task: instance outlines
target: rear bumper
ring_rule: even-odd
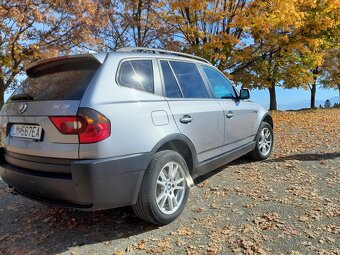
[[[145,170],[149,162],[150,158],[148,153],[128,156],[94,160],[76,160],[71,162],[67,166],[68,171],[55,172],[50,170],[58,168],[56,163],[50,164],[46,163],[42,164],[32,161],[28,161],[26,156],[26,162],[30,165],[38,164],[37,171],[31,167],[23,167],[22,160],[11,157],[9,161],[4,149],[0,149],[0,174],[3,180],[18,193],[31,199],[46,203],[85,210],[98,210],[131,205],[136,202],[139,190]],[[41,168],[41,164],[45,168],[43,172]],[[65,170],[65,164],[61,167]],[[21,164],[18,165],[16,161]]]

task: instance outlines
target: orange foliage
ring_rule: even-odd
[[[98,45],[100,41],[96,38],[94,32],[96,27],[105,25],[104,13],[97,8],[97,2],[92,0],[48,1],[39,1],[27,0],[23,1],[15,0],[6,0],[1,2],[0,7],[0,79],[0,95],[11,85],[15,85],[14,83],[16,75],[23,71],[25,64],[38,59],[49,57],[70,52],[76,48],[79,52],[80,47],[89,47]]]

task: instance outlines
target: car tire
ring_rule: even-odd
[[[156,153],[152,159],[144,175],[136,204],[132,206],[135,213],[138,217],[148,222],[158,225],[166,225],[173,221],[180,215],[184,208],[188,197],[190,188],[187,181],[188,169],[187,165],[183,157],[175,151],[165,150]]]
[[[271,154],[273,148],[274,138],[272,126],[268,123],[266,122],[262,122],[259,129],[255,139],[256,145],[254,150],[249,153],[249,155],[252,159],[257,160],[264,160],[268,158]]]

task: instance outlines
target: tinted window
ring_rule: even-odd
[[[177,82],[171,69],[167,61],[161,61],[161,66],[163,75],[165,90],[165,96],[171,98],[181,98],[182,96],[181,92],[178,86]]]
[[[192,63],[181,62],[175,61],[171,61],[170,64],[176,76],[182,91],[184,97],[189,98],[209,98],[209,95],[202,78],[198,70],[196,65]]]
[[[11,96],[13,98],[29,97],[36,101],[57,100],[80,100],[82,97],[90,81],[91,80],[100,64],[95,59],[75,59],[50,62],[50,63],[40,66],[31,71],[28,78],[23,81],[19,87]]]
[[[121,65],[119,70],[118,79],[119,85],[143,91],[151,93],[155,92],[154,91],[154,85],[152,60],[130,60],[128,61],[124,61]]]
[[[203,69],[212,87],[212,88],[215,98],[235,98],[236,96],[235,92],[231,83],[219,72],[211,68],[207,67],[203,67]]]

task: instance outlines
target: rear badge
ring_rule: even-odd
[[[53,110],[66,110],[70,108],[70,105],[54,105],[52,109]]]
[[[18,113],[20,113],[20,114],[26,111],[28,106],[26,103],[22,103],[19,107],[18,109]]]

